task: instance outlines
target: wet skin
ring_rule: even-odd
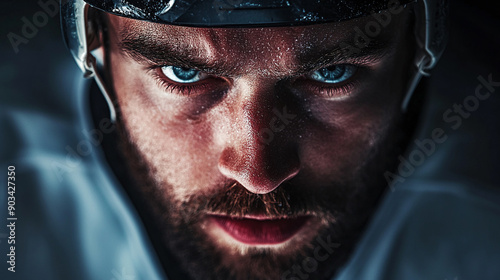
[[[349,220],[344,235],[354,234],[366,213],[348,215],[345,209],[372,203],[376,198],[353,199],[355,193],[369,193],[371,182],[363,176],[380,176],[387,163],[374,161],[374,153],[391,149],[393,131],[397,130],[401,102],[406,88],[413,55],[410,21],[411,15],[407,9],[392,19],[390,24],[366,46],[353,53],[345,48],[346,44],[354,46],[355,26],[363,30],[372,17],[311,26],[233,29],[211,29],[171,26],[106,15],[107,34],[106,65],[120,113],[126,149],[132,150],[129,160],[139,162],[148,170],[136,175],[137,181],[148,182],[139,187],[152,202],[163,206],[151,206],[154,219],[159,223],[169,223],[164,235],[179,231],[168,238],[182,234],[203,240],[191,246],[215,255],[218,263],[212,269],[236,279],[252,273],[259,279],[278,279],[283,271],[272,271],[272,266],[260,268],[265,272],[252,272],[249,256],[254,257],[253,263],[263,264],[271,259],[286,268],[300,254],[307,254],[307,249],[317,236],[328,236],[339,220]],[[236,193],[279,200],[280,206],[245,207],[233,204],[240,197],[235,195],[224,205],[210,207],[203,203],[236,187]],[[318,80],[318,73],[338,69],[352,69],[348,79],[337,83]],[[176,82],[172,66],[176,66],[177,74],[197,70],[196,82]],[[281,200],[271,195],[289,190],[293,197]],[[192,267],[194,260],[185,260],[184,267]],[[379,164],[381,170],[367,172]],[[166,247],[176,247],[169,241],[165,241]]]

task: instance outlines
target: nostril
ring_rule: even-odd
[[[258,152],[252,155],[247,155],[248,151],[237,151],[233,148],[228,148],[221,153],[218,165],[220,172],[229,179],[235,180],[252,193],[262,194],[269,193],[278,187],[284,182],[296,176],[300,170],[299,160],[296,156],[284,158],[270,155],[264,156]]]
[[[273,191],[286,181],[287,181],[296,176],[299,172],[299,168],[295,169],[290,169],[285,172],[278,174],[272,174],[276,170],[272,170],[265,174],[258,174],[257,172],[253,174],[249,173],[246,179],[247,179],[245,183],[241,184],[250,191],[257,194],[264,194],[269,193]]]

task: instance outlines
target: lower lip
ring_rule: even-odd
[[[211,219],[222,229],[236,240],[249,245],[270,245],[282,243],[293,237],[296,233],[302,229],[310,217],[304,216],[295,218],[273,219],[236,218],[225,216],[210,216]]]

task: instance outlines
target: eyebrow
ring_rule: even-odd
[[[157,65],[174,65],[179,67],[192,68],[217,76],[230,76],[234,75],[234,68],[229,65],[222,59],[215,60],[208,58],[202,50],[191,44],[179,43],[181,44],[170,43],[165,40],[158,40],[153,38],[147,34],[122,34],[122,38],[118,44],[121,50],[137,62],[141,63],[148,62]],[[393,49],[389,42],[372,39],[368,45],[359,47],[355,45],[353,41],[347,41],[333,47],[322,53],[311,52],[300,56],[298,69],[295,69],[297,76],[303,75],[309,73],[314,70],[336,64],[349,63],[356,63],[363,64],[376,62],[385,56]]]
[[[220,60],[214,61],[207,58],[203,51],[190,44],[180,43],[182,44],[176,44],[154,39],[146,34],[132,35],[128,34],[121,39],[118,44],[121,50],[133,59],[140,63],[147,62],[158,65],[174,65],[179,67],[192,68],[212,74],[216,75],[225,76],[230,74],[224,62]]]
[[[337,46],[332,47],[327,51],[319,54],[315,53],[308,53],[299,59],[304,62],[304,66],[299,71],[306,73],[308,73],[313,70],[336,64],[353,63],[361,64],[362,65],[374,63],[380,60],[394,50],[394,48],[389,42],[385,41],[372,39],[366,46],[360,47],[356,46],[352,41],[342,42]]]

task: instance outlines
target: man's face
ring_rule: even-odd
[[[134,20],[110,15],[106,15],[108,44],[105,52],[108,69],[120,111],[119,122],[122,128],[122,146],[134,174],[149,217],[159,228],[164,244],[180,261],[184,268],[196,279],[304,279],[305,275],[314,279],[330,276],[345,257],[385,185],[383,173],[395,163],[395,147],[401,146],[399,134],[401,114],[400,105],[407,85],[409,68],[413,57],[410,13],[405,9],[375,36],[370,38],[369,45],[360,45],[358,27],[362,33],[371,17],[342,22],[299,27],[247,28],[203,28],[179,27]]]

